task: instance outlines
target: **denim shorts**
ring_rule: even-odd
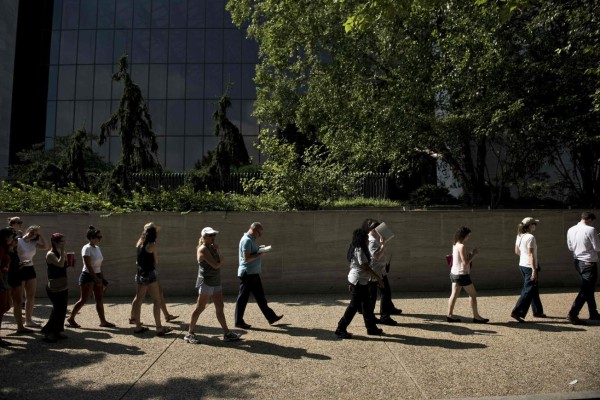
[[[459,286],[467,286],[472,284],[472,282],[469,274],[464,275],[460,275],[450,274],[450,279],[452,283],[456,283]]]
[[[93,276],[89,273],[85,271],[83,271],[80,276],[79,279],[79,285],[81,286],[87,284],[94,284],[95,282]],[[103,285],[104,287],[108,286],[108,281],[104,279],[102,273],[96,273],[96,276],[102,279]]]
[[[157,281],[158,270],[154,270],[147,272],[145,272],[139,268],[138,267],[138,272],[135,276],[135,282],[138,284],[144,285],[148,285]]]
[[[198,289],[198,293],[202,295],[206,295],[211,296],[220,292],[222,292],[222,287],[221,285],[217,286],[209,286],[204,283],[202,283],[200,287]]]

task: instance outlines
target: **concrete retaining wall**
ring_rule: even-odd
[[[210,226],[220,231],[217,240],[226,259],[226,265],[222,272],[225,293],[236,293],[238,287],[237,272],[239,239],[252,221],[262,221],[265,233],[259,243],[273,245],[273,251],[263,257],[263,280],[267,294],[286,293],[325,293],[345,291],[348,266],[345,256],[352,232],[367,216],[384,222],[397,234],[390,242],[388,254],[392,256],[391,285],[394,292],[449,290],[448,268],[444,256],[451,251],[452,238],[456,229],[464,224],[473,230],[468,248],[478,247],[480,254],[474,262],[472,278],[478,289],[517,289],[523,284],[517,268],[518,258],[513,252],[517,223],[528,215],[541,220],[536,233],[539,258],[542,269],[540,279],[542,287],[574,287],[579,283],[565,239],[567,229],[579,221],[579,210],[512,211],[432,211],[362,210],[277,213],[230,213],[216,212],[187,214],[169,213],[140,213],[103,216],[99,214],[20,214],[26,225],[39,224],[46,237],[57,230],[67,236],[67,250],[79,252],[86,242],[85,235],[89,224],[103,230],[102,252],[105,258],[103,268],[110,283],[107,296],[134,296],[135,244],[146,222],[153,221],[162,227],[159,233],[159,261],[160,279],[167,295],[195,295],[194,287],[197,270],[195,251],[201,229]],[[45,296],[44,287],[46,279],[44,252],[39,252],[34,259],[38,276],[38,295]],[[78,295],[77,277],[82,265],[78,256],[76,271],[69,272],[71,295]],[[0,213],[4,220],[14,214]]]

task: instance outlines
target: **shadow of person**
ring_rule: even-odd
[[[387,333],[381,336],[365,336],[363,337],[355,334],[353,340],[382,341],[396,342],[412,346],[437,347],[456,350],[465,349],[480,349],[487,348],[487,345],[480,343],[476,343],[443,339],[418,337],[399,334],[387,334]]]
[[[242,340],[233,342],[225,342],[217,338],[211,338],[200,339],[202,343],[213,347],[220,347],[233,348],[251,353],[260,354],[268,354],[284,358],[295,359],[308,358],[318,360],[330,360],[331,358],[325,355],[314,353],[310,353],[307,349],[303,348],[288,346],[284,346],[269,342],[251,339],[247,340],[242,338]]]

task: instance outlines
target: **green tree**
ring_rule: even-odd
[[[120,99],[118,107],[108,120],[101,125],[101,131],[99,141],[100,146],[105,143],[112,132],[116,132],[121,142],[121,157],[111,173],[111,192],[118,193],[118,186],[127,192],[134,188],[135,183],[131,174],[142,172],[161,172],[162,168],[157,158],[158,145],[155,134],[152,128],[152,122],[148,107],[143,97],[140,87],[133,82],[128,71],[127,55],[125,53],[118,62],[119,70],[113,74],[112,81],[123,83],[123,93]]]

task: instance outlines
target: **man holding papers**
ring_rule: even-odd
[[[239,293],[236,301],[235,316],[235,326],[244,329],[250,329],[251,325],[247,324],[244,320],[244,313],[251,293],[252,293],[258,305],[270,325],[282,319],[283,315],[278,316],[268,305],[264,292],[260,276],[261,270],[261,255],[271,249],[270,246],[258,246],[255,241],[262,236],[263,230],[263,225],[259,222],[253,222],[248,230],[242,237],[239,244],[239,261],[238,276],[240,280],[240,284]]]

